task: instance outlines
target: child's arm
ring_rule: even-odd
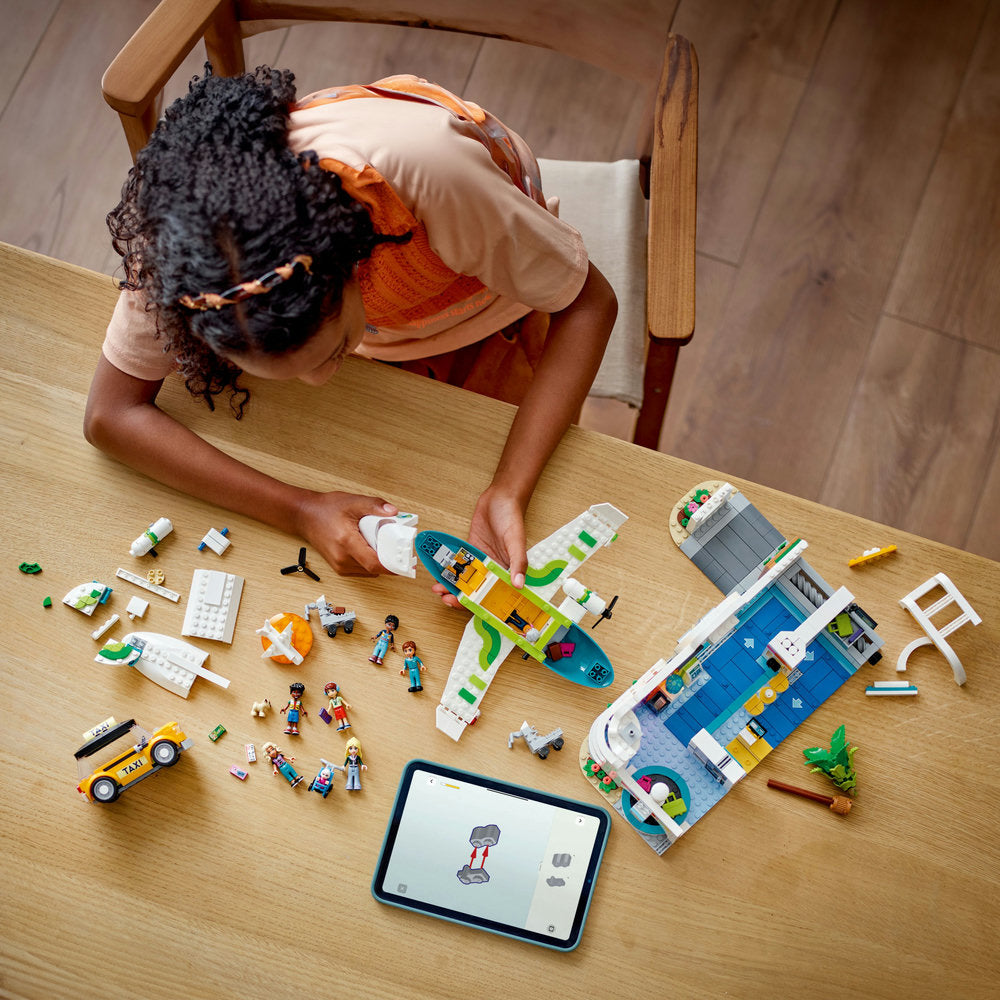
[[[576,419],[598,371],[617,312],[617,303],[612,289],[598,269],[591,263],[585,283],[570,306],[551,316],[547,340],[532,383],[517,412],[492,481],[477,503],[473,516],[469,540],[509,566],[514,586],[522,586],[527,563],[523,517],[543,468],[570,424]]]
[[[376,556],[356,527],[360,518],[368,514],[393,515],[398,509],[380,498],[335,492],[321,493],[283,483],[226,455],[154,405],[162,382],[141,380],[119,370],[102,355],[91,386],[84,423],[85,438],[92,444],[127,465],[171,487],[304,538],[340,574],[372,574],[383,572]]]

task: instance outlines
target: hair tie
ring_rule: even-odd
[[[241,283],[221,293],[202,293],[196,296],[185,294],[178,299],[179,304],[193,310],[204,311],[238,303],[252,296],[266,293],[276,286],[291,278],[299,266],[303,267],[307,273],[311,273],[312,256],[298,253],[287,263],[269,271],[256,280]]]

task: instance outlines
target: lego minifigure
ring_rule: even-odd
[[[347,790],[361,790],[360,773],[367,770],[367,766],[363,762],[360,742],[356,737],[352,737],[345,745],[346,754],[344,766],[347,772],[347,781],[345,786]]]
[[[274,775],[281,774],[294,789],[303,779],[290,765],[296,759],[292,757],[286,758],[280,748],[271,741],[263,745],[262,749],[271,762]]]
[[[421,671],[426,671],[421,659],[416,654],[416,644],[408,639],[402,646],[402,653],[404,657],[404,668],[399,671],[401,676],[409,669],[410,686],[407,690],[412,693],[422,691],[421,678]]]
[[[303,682],[294,682],[289,686],[290,699],[280,711],[283,715],[287,710],[287,725],[283,733],[290,735],[299,735],[298,724],[300,716],[304,716],[308,714],[302,707],[301,697],[305,689]]]
[[[369,657],[369,661],[378,665],[383,665],[383,658],[390,648],[395,649],[393,631],[399,627],[399,619],[394,615],[390,614],[385,617],[385,627],[376,635],[371,637],[375,645],[372,655]]]
[[[329,710],[337,721],[337,730],[342,731],[351,727],[346,713],[351,707],[340,694],[338,685],[333,681],[325,685],[324,692],[329,698]]]

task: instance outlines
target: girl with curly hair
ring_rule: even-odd
[[[393,77],[368,86],[337,87],[297,101],[292,73],[262,67],[239,78],[214,77],[208,68],[167,111],[138,159],[107,222],[126,274],[90,391],[85,422],[87,440],[127,464],[173,487],[301,536],[340,574],[381,572],[377,558],[357,529],[363,515],[397,513],[383,498],[308,490],[279,481],[224,454],[156,406],[163,378],[174,372],[211,407],[222,393],[238,419],[249,397],[239,375],[325,384],[352,352],[516,402],[519,407],[497,468],[473,515],[469,539],[510,566],[515,585],[522,585],[526,562],[523,515],[544,465],[583,403],[600,363],[616,312],[615,295],[587,255],[579,234],[546,210],[534,159],[521,138],[480,107],[415,77]]]

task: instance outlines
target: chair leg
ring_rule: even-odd
[[[681,343],[675,340],[650,339],[645,368],[643,402],[637,418],[633,435],[633,443],[653,450],[657,448]]]

